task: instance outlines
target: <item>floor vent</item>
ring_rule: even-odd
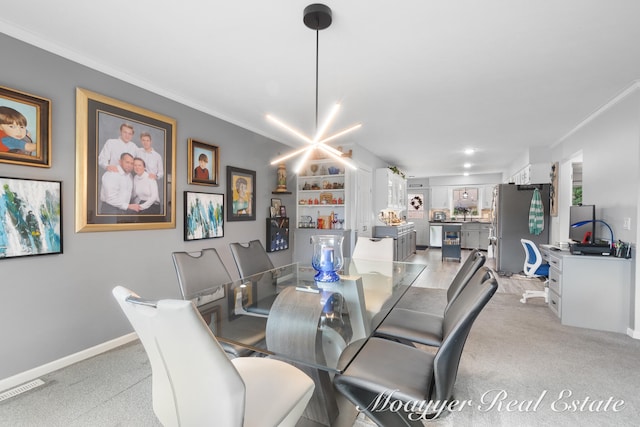
[[[36,388],[45,384],[41,379],[37,379],[19,386],[1,393],[0,394],[0,402],[11,398],[21,394],[30,390]]]

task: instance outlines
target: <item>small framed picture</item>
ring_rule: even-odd
[[[216,194],[184,191],[184,240],[186,241],[215,238],[224,237],[224,209],[223,202],[224,198],[222,194]]]
[[[256,219],[256,202],[255,198],[256,184],[256,173],[255,171],[238,168],[227,165],[227,221],[247,221]]]
[[[279,208],[279,217],[287,217],[286,211],[286,207],[283,205],[282,204]]]
[[[275,217],[280,215],[281,199],[277,198],[272,198],[271,201],[271,206],[273,214],[270,216]]]
[[[51,167],[51,101],[47,99],[12,89],[0,86],[0,162],[39,167]]]
[[[219,147],[214,145],[188,138],[188,164],[189,178],[188,183],[193,184],[215,186],[219,186]]]

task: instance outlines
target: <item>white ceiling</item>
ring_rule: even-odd
[[[361,121],[363,128],[336,141],[335,145],[358,144],[415,177],[461,175],[464,161],[471,162],[470,174],[500,172],[530,147],[551,147],[590,114],[640,78],[640,0],[349,0],[324,2],[333,10],[333,25],[319,33],[319,121],[337,100],[343,104],[332,130],[336,131]],[[315,56],[316,32],[303,25],[302,14],[310,0],[181,1],[155,0],[111,0],[105,3],[82,0],[19,0],[4,8],[0,17],[0,31],[295,147],[299,141],[264,120],[268,112],[308,134],[313,133],[315,120]],[[470,146],[478,152],[467,158],[461,151]]]

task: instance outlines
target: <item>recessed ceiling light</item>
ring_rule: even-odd
[[[468,155],[470,155],[474,153],[476,151],[472,148],[468,148],[464,150],[464,153]]]
[[[471,166],[471,164],[470,163],[466,163],[462,166],[465,168],[470,168]]]
[[[469,176],[469,172],[464,172],[463,175],[465,176]]]

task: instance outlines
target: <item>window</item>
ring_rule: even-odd
[[[478,188],[472,188],[465,187],[454,189],[452,193],[453,203],[453,215],[458,216],[478,216]]]

